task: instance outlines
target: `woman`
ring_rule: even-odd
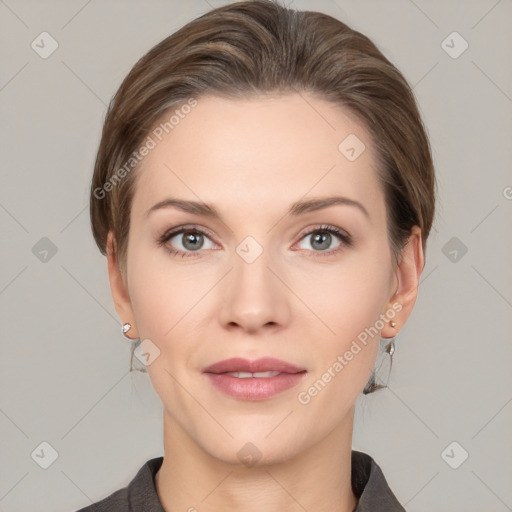
[[[145,365],[164,410],[164,456],[147,461],[128,486],[81,511],[107,510],[160,511],[276,510],[299,511],[404,511],[377,464],[369,455],[351,449],[355,402],[358,396],[382,388],[373,371],[381,339],[392,340],[385,346],[391,358],[394,338],[411,314],[425,260],[425,250],[434,215],[435,179],[429,142],[410,87],[403,77],[367,37],[326,14],[290,10],[268,0],[238,2],[206,13],[157,45],[138,61],[116,93],[106,117],[91,187],[91,219],[94,238],[107,260],[113,299],[126,337],[134,341],[133,351]]]

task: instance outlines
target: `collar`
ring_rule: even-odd
[[[351,479],[353,492],[359,500],[354,512],[371,512],[377,510],[381,512],[406,512],[397,499],[390,488],[385,478],[381,469],[371,456],[363,452],[352,450],[351,458],[352,464]]]

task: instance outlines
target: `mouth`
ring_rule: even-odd
[[[258,376],[258,374],[265,374],[271,372],[294,374],[307,370],[285,361],[269,357],[266,357],[254,360],[249,360],[241,358],[232,358],[220,361],[209,366],[203,369],[203,373],[214,373],[212,374],[228,373],[232,374],[236,373],[245,374],[249,373]],[[269,375],[262,375],[263,378]]]
[[[227,395],[237,399],[253,401],[266,399],[283,392],[299,384],[308,373],[305,369],[284,361],[268,357],[250,361],[240,358],[234,358],[221,361],[207,367],[202,371],[214,387]]]
[[[253,373],[249,372],[224,372],[223,375],[231,375],[231,376],[243,379],[248,378],[267,378],[276,376],[281,374],[281,372],[275,371],[267,371],[265,372],[257,372]]]

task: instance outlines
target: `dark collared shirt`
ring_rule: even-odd
[[[163,461],[163,457],[157,457],[146,462],[140,469],[128,486],[117,491],[96,503],[81,509],[76,512],[165,512],[157,495],[154,478]],[[353,492],[359,500],[355,512],[405,512],[388,485],[381,469],[372,457],[362,452],[352,450],[352,472],[351,476]]]

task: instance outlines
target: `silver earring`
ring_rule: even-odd
[[[395,351],[395,348],[394,337],[393,337],[386,347],[386,350],[390,356],[391,357],[392,357]],[[389,323],[392,328],[396,328],[397,325],[395,321],[390,321]]]
[[[122,333],[125,338],[131,341],[133,341],[134,340],[125,334],[132,328],[131,324],[127,323],[124,323],[122,327]]]

